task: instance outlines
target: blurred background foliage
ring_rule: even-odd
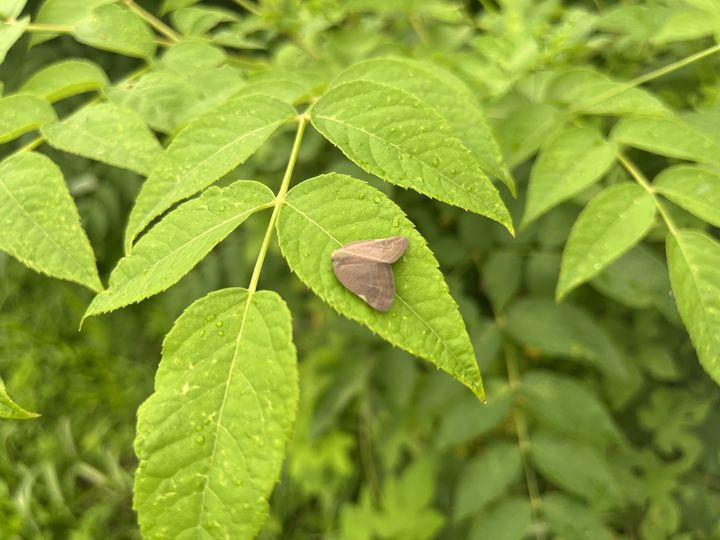
[[[450,377],[384,343],[362,327],[338,317],[292,277],[274,246],[260,284],[278,291],[291,307],[300,363],[301,403],[287,463],[272,499],[272,514],[260,538],[422,539],[619,538],[694,540],[720,538],[720,411],[717,388],[699,366],[670,296],[660,225],[647,240],[558,306],[553,298],[563,244],[581,207],[598,190],[597,186],[553,210],[512,239],[499,225],[371,179],[311,131],[302,149],[296,178],[333,170],[363,178],[391,194],[427,238],[442,267],[470,331],[489,395],[484,405]],[[518,220],[532,157],[562,112],[547,96],[548,82],[568,68],[589,66],[618,80],[629,79],[712,45],[720,25],[680,24],[703,0],[589,1],[264,0],[256,17],[243,10],[250,2],[168,0],[142,3],[150,12],[177,9],[167,20],[198,39],[226,45],[235,57],[223,66],[244,75],[248,70],[301,68],[310,81],[324,80],[348,64],[373,55],[398,53],[435,61],[463,77],[483,102],[519,186],[519,200],[505,197]],[[38,276],[0,252],[0,371],[14,400],[43,416],[31,421],[0,423],[0,538],[139,538],[131,492],[135,459],[132,447],[136,409],[151,391],[163,336],[186,306],[213,289],[247,284],[268,216],[250,219],[175,287],[157,297],[76,328],[92,294],[78,286]],[[119,257],[126,218],[142,179],[132,173],[42,147],[64,171],[105,278]],[[29,37],[11,52],[0,73],[7,91],[15,90],[38,68],[59,58],[84,57],[100,64],[114,82],[140,66],[139,61],[86,47],[65,36],[29,48]],[[720,109],[720,59],[714,56],[651,82],[647,88],[675,109]],[[278,186],[293,134],[281,133],[228,179],[253,178]],[[672,161],[635,150],[632,158],[650,175]],[[60,115],[75,109],[85,98],[72,97],[57,104]],[[233,10],[238,21],[223,21],[222,11],[192,12],[200,7]],[[619,167],[608,175],[609,184],[627,178]],[[679,222],[694,219],[675,208]],[[28,143],[29,135],[3,151]],[[42,2],[28,2],[32,14]]]

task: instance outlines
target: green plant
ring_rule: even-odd
[[[241,255],[246,286],[220,288],[190,303],[165,337],[153,395],[139,408],[135,449],[139,459],[133,497],[143,534],[150,538],[303,535],[290,520],[308,498],[319,501],[320,518],[314,529],[328,531],[338,522],[342,538],[521,537],[530,526],[535,536],[612,538],[611,529],[650,539],[678,533],[719,534],[677,499],[718,501],[717,487],[693,484],[694,492],[680,490],[681,477],[702,470],[717,477],[717,450],[702,427],[717,399],[716,388],[701,372],[674,359],[690,355],[685,326],[704,371],[720,383],[720,245],[713,232],[720,224],[720,189],[716,59],[720,46],[698,43],[715,35],[720,12],[714,2],[682,0],[610,6],[549,1],[482,2],[480,7],[451,2],[245,2],[220,5],[171,0],[144,7],[132,0],[84,2],[0,2],[0,47],[7,55],[9,94],[0,100],[0,141],[8,143],[0,169],[0,248],[34,270],[81,284],[96,293],[82,319],[92,329],[95,316],[144,300],[173,286],[204,260],[223,256],[214,248],[242,224],[250,253]],[[276,253],[274,234],[282,257],[301,281],[329,306],[402,349],[430,362],[471,389],[472,394],[388,353],[372,351],[388,363],[340,367],[333,359],[347,347],[365,351],[364,339],[343,333],[318,305],[306,300],[327,329],[302,346],[309,353],[298,369],[290,310],[277,292],[259,289],[261,280],[293,299],[280,270],[265,261]],[[107,239],[101,264],[114,267],[104,290],[71,190],[52,158],[71,169],[90,160],[143,178],[122,239]],[[397,295],[390,313],[376,312],[337,283],[329,254],[346,242],[399,235],[409,237],[409,250],[394,267]],[[353,399],[359,403],[358,452],[368,479],[340,511],[331,502],[349,473],[347,433],[327,427],[341,421]],[[58,37],[80,56],[92,48],[119,54],[121,61],[93,51],[95,61],[50,51],[44,43]],[[275,490],[272,520],[268,500],[280,473],[290,439],[289,484]],[[7,418],[32,417],[1,390],[0,413]],[[439,478],[451,478],[452,505],[437,500]],[[444,203],[434,204],[377,182],[377,178]],[[374,454],[375,429],[394,442]],[[380,397],[360,389],[364,383],[400,397]],[[485,371],[490,400],[482,407],[485,395],[478,365]],[[30,76],[18,67],[27,62],[38,65]],[[513,491],[522,470],[526,492]],[[88,91],[97,95],[84,104],[77,96]],[[646,450],[632,440],[651,436]],[[437,424],[438,441],[426,443]],[[443,459],[456,445],[461,455]],[[107,201],[124,200],[112,190]]]

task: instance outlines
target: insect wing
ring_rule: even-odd
[[[333,261],[335,258],[336,254],[343,253],[366,259],[372,261],[386,263],[392,263],[401,257],[406,250],[408,245],[408,238],[401,236],[396,236],[383,239],[367,240],[352,242],[344,245],[333,253]]]
[[[348,254],[333,258],[333,269],[339,281],[348,289],[361,298],[372,307],[380,311],[388,311],[392,305],[395,293],[392,270],[388,263],[376,262]]]

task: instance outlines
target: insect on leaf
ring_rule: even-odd
[[[347,288],[356,294],[372,307],[380,311],[387,311],[391,308],[395,293],[394,283],[392,270],[390,265],[402,256],[408,245],[408,238],[401,236],[396,236],[384,239],[357,241],[346,244],[332,253],[333,269],[339,281]]]

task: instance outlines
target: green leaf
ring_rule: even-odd
[[[87,19],[80,20],[73,28],[73,35],[80,42],[104,50],[149,60],[154,56],[156,47],[152,31],[140,17],[133,12],[116,4],[104,4],[95,8]]]
[[[470,340],[457,307],[449,292],[437,262],[425,241],[400,209],[381,192],[356,179],[333,173],[306,180],[291,190],[281,210],[277,227],[281,250],[290,267],[306,285],[341,314],[366,326],[390,342],[417,356],[430,361],[466,385],[482,399],[483,393],[481,378]],[[331,253],[345,243],[356,240],[390,237],[396,235],[403,235],[409,238],[409,246],[403,257],[393,265],[396,289],[395,302],[388,313],[376,311],[341,285],[332,271]]]
[[[672,288],[682,320],[687,329],[701,364],[707,372],[716,382],[720,383],[720,242],[703,232],[691,230],[680,230],[668,237],[667,246],[667,255]]]
[[[623,498],[621,487],[615,478],[609,464],[597,449],[592,446],[574,440],[543,434],[536,434],[531,438],[530,453],[533,462],[539,471],[545,478],[559,487],[583,498],[597,507],[602,508],[620,504]]]
[[[225,9],[204,7],[188,7],[174,11],[171,15],[171,20],[175,28],[182,34],[186,36],[202,36],[219,24],[225,22],[233,22],[238,20],[236,16],[230,11]]]
[[[571,232],[563,253],[561,269],[555,296],[559,300],[576,287],[599,274],[605,267],[630,249],[644,237],[654,222],[656,208],[653,196],[640,185],[632,183],[622,183],[605,189],[590,201],[578,218]]]
[[[501,501],[480,515],[469,533],[468,540],[523,540],[532,522],[532,515],[530,503],[526,498],[512,497]]]
[[[224,238],[253,213],[273,205],[273,193],[265,185],[252,181],[238,181],[225,188],[211,187],[200,196],[183,204],[169,214],[138,241],[132,252],[120,260],[110,277],[109,287],[94,298],[87,310],[84,317],[106,312],[143,300],[168,288],[177,282],[201,260]]]
[[[399,478],[391,477],[384,483],[382,498],[383,504],[382,513],[375,527],[380,538],[399,538],[428,539],[435,537],[435,533],[441,528],[445,520],[444,516],[431,506],[436,487],[434,464],[430,458],[426,457],[414,462],[405,469]],[[407,516],[413,516],[412,520],[407,519]]]
[[[542,497],[542,503],[543,515],[552,531],[557,534],[559,538],[569,539],[578,538],[597,540],[613,540],[617,536],[604,525],[600,516],[579,502],[558,492],[552,492]]]
[[[8,394],[3,380],[0,377],[0,419],[6,419],[17,420],[35,418],[41,415],[37,413],[31,412],[24,409],[13,401]]]
[[[592,286],[605,295],[629,307],[637,309],[646,308],[664,301],[668,298],[671,290],[667,268],[663,260],[652,251],[640,244],[618,259],[591,281]]]
[[[604,328],[594,320],[583,310],[569,303],[557,304],[550,300],[532,297],[513,303],[507,314],[507,324],[505,329],[512,338],[522,345],[548,356],[556,356],[589,361],[597,366],[606,376],[621,380],[627,373],[622,353],[611,339]]]
[[[653,35],[651,39],[652,43],[657,44],[664,44],[678,41],[697,40],[715,33],[720,29],[720,16],[714,15],[705,10],[679,6],[673,9],[669,16]]]
[[[502,443],[492,445],[480,456],[469,462],[462,468],[454,499],[454,519],[459,521],[477,512],[494,499],[505,493],[509,487],[521,479],[521,456],[517,444]]]
[[[655,116],[668,114],[669,110],[660,100],[648,92],[639,88],[634,87],[628,88],[626,83],[613,80],[601,73],[587,69],[579,69],[570,71],[559,76],[553,81],[547,92],[547,98],[578,109],[582,114],[591,114],[621,116],[634,116],[638,115]],[[598,102],[597,98],[621,90],[622,92]]]
[[[501,148],[502,153],[508,166],[512,169],[533,155],[547,139],[562,123],[563,118],[560,111],[550,105],[542,103],[527,103],[514,109],[508,116],[494,121],[494,126]]]
[[[34,22],[42,24],[64,26],[73,26],[77,23],[90,17],[94,9],[99,6],[113,2],[115,0],[83,0],[81,3],[76,0],[45,0],[38,11]],[[34,33],[31,38],[31,45],[35,45],[56,37],[58,34],[47,32]]]
[[[280,125],[292,119],[297,114],[289,104],[267,96],[254,95],[234,99],[215,108],[192,121],[178,134],[160,158],[139,194],[129,219],[125,239],[125,248],[128,253],[134,239],[152,220],[176,203],[200,191],[241,164],[257,150]]]
[[[480,403],[474,396],[469,393],[459,399],[443,414],[437,429],[436,445],[439,450],[446,450],[466,443],[490,431],[499,425],[507,416],[512,407],[512,396],[507,386],[495,391],[490,395],[485,403]],[[473,418],[472,422],[468,422],[468,418]]]
[[[57,62],[49,65],[34,73],[23,85],[19,91],[37,96],[52,102],[85,92],[103,89],[109,82],[105,73],[97,64],[83,59],[70,59]]]
[[[720,228],[720,174],[704,168],[686,165],[680,165],[664,169],[653,182],[653,189],[696,216],[715,226]]]
[[[255,94],[269,95],[290,103],[295,103],[309,99],[316,87],[322,84],[319,74],[307,73],[301,71],[279,70],[265,70],[248,74],[246,83],[233,97]]]
[[[579,383],[573,378],[555,374],[551,372],[535,370],[525,374],[522,379],[522,393],[528,404],[527,412],[536,418],[543,426],[562,433],[575,440],[580,440],[599,445],[605,445],[621,441],[622,436],[604,404],[591,392],[587,386]]]
[[[162,154],[162,148],[155,137],[140,118],[131,110],[109,103],[96,103],[80,109],[65,120],[47,125],[43,129],[43,133],[51,146],[64,151],[93,159],[145,175],[151,170]]]
[[[140,461],[135,480],[134,506],[138,513],[144,538],[254,538],[268,514],[268,497],[279,476],[285,453],[285,446],[293,427],[298,399],[298,379],[295,348],[292,342],[291,315],[282,299],[275,292],[259,291],[253,294],[244,289],[234,288],[214,292],[192,304],[179,318],[165,340],[162,359],[156,377],[155,391],[139,410],[135,448]]]
[[[315,105],[311,114],[312,123],[326,138],[341,149],[346,156],[368,172],[399,186],[413,189],[428,196],[488,217],[502,224],[512,232],[511,218],[496,189],[480,168],[472,153],[454,136],[445,119],[424,103],[407,92],[369,81],[356,81],[342,84],[330,90]]]
[[[44,100],[28,94],[17,94],[0,99],[0,143],[8,142],[30,131],[36,130],[49,122],[56,120],[55,110]]]
[[[617,143],[637,148],[661,155],[716,165],[720,165],[720,138],[697,125],[676,116],[667,116],[654,118],[624,118],[617,123],[612,132],[611,137]]]
[[[590,128],[570,128],[560,132],[544,144],[538,157],[534,163],[530,175],[525,211],[522,222],[524,227],[560,203],[576,195],[599,180],[610,168],[615,160],[615,150],[613,145],[604,140],[598,131]]]
[[[96,291],[102,290],[95,263],[93,251],[81,226],[77,210],[59,168],[48,158],[43,155],[31,152],[13,154],[0,164],[0,249],[15,257],[28,267],[51,276],[76,282]]]
[[[444,118],[454,135],[471,151],[485,173],[502,181],[514,194],[515,188],[513,180],[503,161],[499,147],[486,120],[485,115],[472,91],[459,79],[449,72],[429,63],[397,57],[388,57],[369,60],[355,64],[341,73],[333,83],[335,85],[354,80],[365,80],[393,86],[411,94],[432,108]]]
[[[30,18],[29,16],[13,22],[4,21],[0,22],[0,65],[4,62],[7,53],[11,47],[15,44],[25,31],[30,22]]]
[[[520,287],[522,275],[522,257],[511,251],[503,251],[500,250],[492,252],[484,263],[482,269],[482,276],[483,286],[485,293],[490,299],[496,312],[501,313],[507,301],[513,297]]]
[[[129,86],[114,86],[107,90],[108,98],[119,105],[132,109],[154,130],[170,133],[182,124],[188,111],[199,105],[202,98],[200,92],[181,77],[172,73],[161,71],[147,73],[136,80]]]
[[[16,19],[18,15],[22,12],[26,4],[27,0],[0,0],[0,18],[5,19]]]

